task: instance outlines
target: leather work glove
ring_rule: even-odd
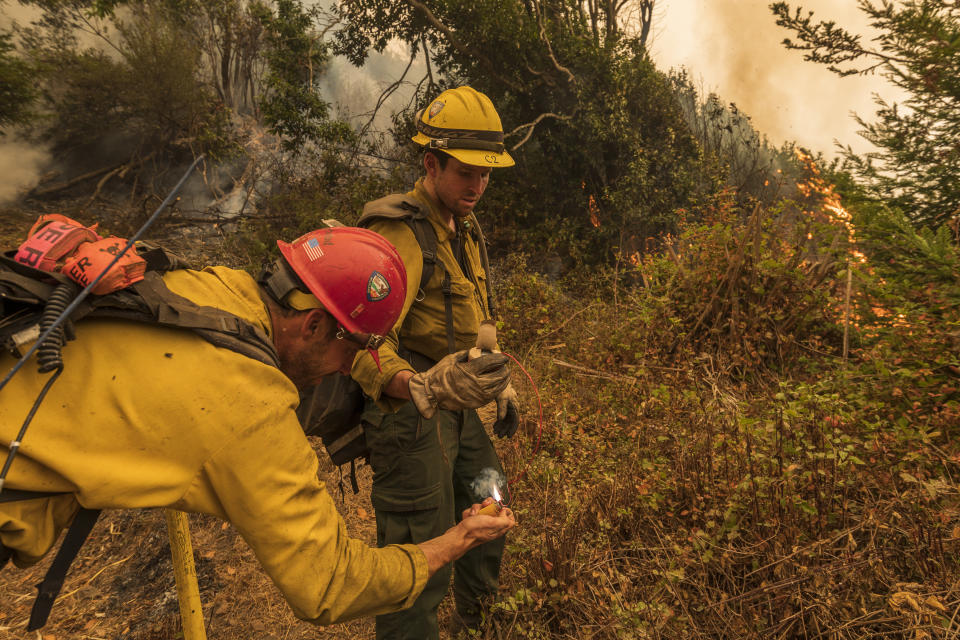
[[[519,415],[516,402],[517,400],[517,393],[510,384],[497,397],[497,408],[498,410],[497,419],[493,426],[493,433],[500,438],[511,438],[515,433],[519,425]]]
[[[411,398],[422,416],[428,419],[433,417],[438,408],[456,410],[479,408],[496,398],[509,384],[510,372],[507,366],[508,357],[498,353],[486,354],[468,361],[468,354],[465,350],[446,356],[430,369],[415,375],[409,380],[409,390]]]

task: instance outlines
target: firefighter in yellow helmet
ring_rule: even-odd
[[[502,123],[489,97],[467,86],[445,91],[418,113],[413,141],[424,147],[422,176],[407,194],[394,194],[366,204],[360,224],[378,232],[396,246],[407,271],[407,296],[399,319],[379,351],[380,371],[370,355],[358,354],[351,373],[372,400],[366,408],[366,436],[374,475],[372,499],[376,514],[379,546],[424,541],[453,525],[465,505],[477,500],[470,484],[488,468],[503,476],[503,469],[476,410],[424,410],[418,399],[420,389],[413,374],[427,369],[449,353],[462,353],[475,344],[480,323],[493,316],[489,269],[481,231],[473,211],[485,191],[493,168],[513,166],[514,161],[504,147]],[[438,638],[437,607],[446,594],[453,570],[457,626],[477,629],[482,625],[483,604],[496,593],[504,541],[500,539],[476,548],[429,580],[424,592],[408,610],[376,617],[376,638]],[[517,429],[518,417],[511,389],[498,398],[499,411],[494,434],[509,438]]]

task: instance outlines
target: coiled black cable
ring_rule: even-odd
[[[56,323],[61,315],[74,299],[79,291],[78,287],[72,282],[66,282],[58,285],[51,294],[46,303],[40,320],[39,327],[41,335]],[[62,367],[62,348],[66,341],[64,328],[62,324],[55,327],[43,341],[37,351],[38,369],[40,373],[46,373]]]

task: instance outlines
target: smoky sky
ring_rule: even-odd
[[[665,71],[684,66],[703,92],[716,92],[722,100],[734,103],[751,117],[754,125],[775,146],[790,141],[831,156],[836,153],[836,142],[862,153],[873,147],[857,134],[860,127],[853,118],[854,112],[870,121],[875,110],[874,92],[889,100],[902,100],[902,95],[879,75],[838,77],[821,65],[803,60],[803,52],[787,50],[780,42],[793,34],[777,26],[769,5],[772,0],[657,0],[650,51],[658,67]],[[341,59],[335,59],[322,86],[327,92],[326,98],[339,106],[341,115],[357,115],[370,109],[384,87],[400,77],[410,57],[405,45],[394,41],[382,55],[373,53],[365,67],[358,69]],[[818,19],[834,20],[852,32],[864,34],[867,45],[873,34],[856,0],[804,0],[800,6],[813,11]],[[388,126],[390,109],[406,103],[413,88],[409,85],[399,89],[381,112],[377,125]],[[408,74],[407,80],[417,81],[425,72],[421,57]]]
[[[851,114],[856,112],[870,120],[875,108],[872,95],[875,91],[889,100],[902,98],[880,75],[839,78],[820,65],[804,61],[801,52],[785,50],[780,41],[792,34],[776,26],[768,0],[657,0],[651,47],[652,56],[661,70],[684,66],[704,92],[716,92],[722,100],[735,103],[751,117],[755,127],[776,146],[788,140],[832,156],[835,152],[835,141],[861,152],[871,148],[857,133],[858,127]],[[409,52],[405,44],[393,41],[383,54],[372,53],[365,66],[357,69],[340,57],[333,60],[319,86],[323,98],[335,105],[335,113],[357,125],[364,123],[382,90],[398,79],[409,61]],[[40,147],[27,145],[10,135],[0,138],[0,203],[33,185],[49,163],[48,153]],[[870,35],[867,21],[854,0],[804,0],[803,7],[813,10],[820,19],[833,19],[849,29]],[[405,105],[412,95],[413,84],[422,77],[425,69],[421,56],[410,70],[407,81],[381,109],[375,127],[389,127],[391,112]],[[11,17],[27,23],[36,10],[0,0],[0,27],[9,27]]]
[[[770,0],[658,0],[654,26],[654,36],[651,48],[653,58],[662,69],[685,66],[702,90],[716,92],[723,101],[735,103],[751,117],[755,127],[775,145],[792,140],[813,150],[834,155],[834,140],[862,152],[872,147],[857,134],[859,127],[851,115],[854,111],[869,122],[875,110],[872,93],[877,93],[888,99],[898,99],[902,96],[879,75],[838,77],[821,65],[803,60],[802,52],[787,50],[780,42],[793,34],[777,26],[769,8]],[[819,20],[832,20],[851,31],[864,34],[866,44],[872,35],[865,15],[858,9],[856,0],[804,0],[799,5],[812,11]]]

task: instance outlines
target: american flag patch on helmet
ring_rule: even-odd
[[[324,254],[316,238],[310,238],[303,245],[306,254],[311,261],[321,258]]]

